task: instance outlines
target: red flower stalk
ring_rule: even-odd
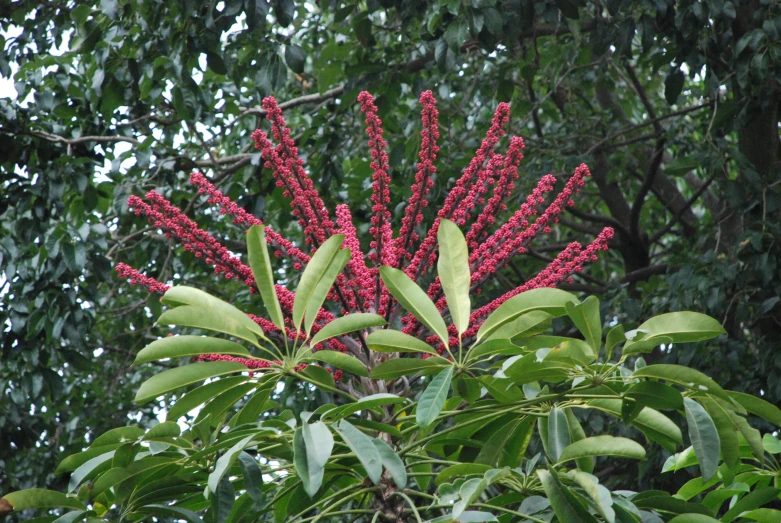
[[[143,275],[137,270],[124,263],[120,263],[114,268],[120,277],[129,279],[130,285],[142,285],[151,293],[156,293],[163,294],[171,287],[158,281],[153,278]]]
[[[315,247],[319,246],[325,239],[333,234],[333,223],[329,216],[328,211],[303,166],[303,161],[298,156],[298,150],[282,115],[282,111],[273,97],[265,97],[261,103],[266,112],[266,119],[272,124],[272,135],[278,144],[276,151],[289,171],[293,183],[291,188],[298,197],[304,202],[305,213],[308,220],[312,219],[314,223],[306,223],[313,233],[316,240]]]
[[[429,267],[436,261],[435,247],[440,218],[449,219],[462,226],[466,217],[466,206],[465,197],[474,182],[474,178],[486,162],[488,156],[501,138],[505,133],[504,129],[509,121],[510,106],[506,103],[500,103],[497,108],[490,128],[472,160],[447,197],[426,237],[418,249],[405,271],[414,281]]]
[[[351,252],[351,259],[348,263],[347,268],[352,276],[348,284],[359,297],[362,300],[361,307],[353,307],[356,309],[370,310],[373,299],[374,278],[371,272],[366,265],[357,235],[357,232],[353,224],[351,214],[348,206],[344,204],[339,204],[336,208],[337,233],[344,234],[345,238],[343,244],[343,248],[349,248]]]
[[[428,90],[423,92],[420,97],[420,102],[423,107],[421,114],[422,126],[418,168],[415,177],[415,183],[412,187],[412,193],[407,203],[400,231],[396,243],[398,258],[393,266],[400,267],[403,262],[412,258],[411,249],[419,239],[419,235],[415,232],[415,228],[423,221],[423,209],[429,204],[425,197],[430,193],[430,189],[434,184],[433,177],[436,172],[435,161],[440,148],[437,144],[440,135],[438,127],[438,112],[432,91]]]

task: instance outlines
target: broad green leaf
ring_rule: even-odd
[[[475,339],[475,344],[487,337],[500,327],[524,314],[536,310],[541,310],[555,317],[566,314],[565,303],[577,301],[574,295],[558,289],[550,288],[541,288],[524,292],[511,298],[497,308],[486,320],[480,328]]]
[[[781,427],[781,409],[762,399],[748,394],[738,392],[730,391],[729,395],[749,412],[766,420],[772,423],[777,427]]]
[[[186,286],[175,286],[168,290],[161,300],[162,303],[176,307],[183,305],[193,306],[208,309],[222,316],[229,318],[262,339],[266,339],[262,328],[243,312],[234,306],[201,290]]]
[[[248,260],[263,303],[271,320],[277,328],[284,331],[284,317],[276,293],[273,274],[265,236],[265,226],[254,225],[248,230],[247,237]]]
[[[740,514],[740,517],[761,523],[781,523],[781,510],[766,508],[760,508]]]
[[[439,253],[437,270],[446,299],[451,318],[460,336],[468,327],[471,310],[471,306],[469,294],[471,282],[471,278],[467,245],[463,234],[456,224],[448,220],[442,219],[439,225],[437,237],[439,246]]]
[[[321,487],[325,466],[332,452],[334,441],[330,431],[326,425],[320,421],[310,424],[308,421],[309,416],[302,414],[301,438],[304,446],[309,481],[304,483],[304,487],[308,495],[312,498]],[[298,446],[295,451],[298,452]]]
[[[59,475],[68,472],[72,472],[85,463],[95,457],[115,450],[123,444],[118,442],[110,444],[102,445],[97,447],[93,446],[86,450],[69,456],[62,460],[55,471],[55,475]]]
[[[76,469],[71,475],[68,486],[68,492],[71,493],[78,488],[82,481],[93,474],[102,472],[110,468],[111,464],[109,461],[113,458],[115,451],[113,451],[98,456],[91,459]],[[105,465],[101,467],[104,463]]]
[[[239,465],[244,479],[244,487],[247,493],[255,503],[261,503],[263,499],[262,484],[263,486],[262,470],[253,456],[245,452],[240,452],[238,458]]]
[[[147,431],[143,438],[145,440],[149,440],[159,438],[178,437],[181,433],[181,429],[177,423],[170,421],[166,421],[159,423]]]
[[[146,432],[139,427],[133,426],[126,426],[109,430],[94,440],[89,448],[100,447],[106,445],[123,442],[134,441],[141,437]]]
[[[570,438],[573,443],[586,439],[586,434],[576,416],[571,408],[564,409],[567,419],[568,426],[570,434]],[[584,457],[576,460],[576,464],[581,471],[591,474],[594,470],[595,463],[595,459],[591,457]]]
[[[390,293],[404,308],[414,316],[433,333],[437,335],[447,347],[449,345],[449,338],[447,327],[436,306],[426,292],[422,289],[402,271],[384,265],[379,271],[383,282]]]
[[[372,438],[372,441],[378,451],[382,464],[392,477],[397,488],[402,489],[406,486],[407,480],[407,475],[404,463],[392,448],[385,442],[376,438]]]
[[[309,359],[325,362],[337,368],[342,369],[358,376],[368,377],[368,373],[363,363],[353,356],[332,350],[320,350],[310,355]]]
[[[446,359],[439,357],[432,357],[427,359],[415,358],[401,358],[389,360],[380,364],[372,370],[370,375],[374,379],[382,379],[387,380],[416,373],[422,371],[432,370],[449,367],[450,363]]]
[[[95,515],[95,511],[89,511],[77,510],[68,512],[58,518],[53,519],[52,523],[73,523],[87,518],[91,515]],[[28,520],[27,519],[28,523],[32,520]]]
[[[334,426],[344,441],[356,455],[361,463],[364,467],[368,476],[375,485],[379,483],[382,472],[382,463],[379,451],[370,438],[358,429],[344,419],[342,419],[339,423]]]
[[[497,466],[501,456],[506,447],[514,436],[514,432],[521,422],[525,421],[525,418],[515,418],[491,435],[482,447],[474,461],[476,463],[491,466]]]
[[[322,484],[324,469],[324,463],[318,463],[317,460],[310,461],[308,449],[303,437],[303,428],[298,428],[293,435],[294,463],[294,467],[298,477],[301,481],[305,491],[310,498],[314,497]]]
[[[326,269],[322,277],[317,283],[306,306],[304,318],[304,326],[307,337],[309,337],[312,327],[319,312],[326,298],[338,276],[350,260],[350,249],[339,250],[336,255]]]
[[[571,491],[561,483],[554,473],[538,468],[537,473],[544,490],[550,502],[556,516],[560,522],[596,523],[597,521],[575,497]]]
[[[203,521],[198,514],[185,508],[172,505],[163,505],[153,504],[151,505],[144,505],[143,510],[151,515],[169,517],[173,516],[176,520],[185,520],[191,523],[203,523]]]
[[[211,492],[216,492],[223,477],[232,467],[239,455],[250,443],[255,436],[254,434],[244,438],[229,449],[217,460],[214,466],[214,470],[209,475],[207,485]]]
[[[215,427],[221,423],[223,415],[234,405],[257,387],[254,383],[245,383],[227,390],[210,401],[198,414],[193,423],[196,425],[204,420],[209,420],[209,425]]]
[[[481,343],[475,347],[473,346],[468,352],[467,361],[473,361],[485,356],[500,355],[517,355],[525,352],[524,348],[514,344],[508,339],[492,338]]]
[[[211,337],[186,335],[180,335],[161,338],[148,345],[137,354],[134,364],[138,364],[172,358],[188,357],[203,354],[224,354],[247,357],[251,354],[242,346],[229,340]]]
[[[602,322],[601,318],[598,298],[594,296],[590,296],[581,303],[569,302],[565,303],[567,313],[575,325],[585,338],[593,350],[593,354],[596,356],[601,348],[602,328]]]
[[[553,407],[549,412],[547,425],[548,433],[548,451],[553,462],[558,462],[563,451],[570,445],[571,441],[570,433],[565,412],[560,407]]]
[[[389,329],[375,330],[367,336],[366,342],[370,349],[376,352],[411,352],[426,353],[438,355],[435,349],[423,341],[400,331]]]
[[[697,370],[678,365],[668,364],[656,364],[644,367],[637,370],[633,373],[633,378],[651,378],[662,379],[694,390],[700,392],[705,392],[729,401],[729,396],[717,383],[707,376]]]
[[[185,415],[192,410],[217,396],[226,390],[244,383],[249,380],[249,376],[236,376],[216,380],[192,390],[181,397],[168,411],[166,415],[166,420],[171,421],[175,421],[180,417]]]
[[[167,370],[150,378],[139,387],[134,400],[138,404],[142,404],[164,394],[185,386],[205,380],[205,379],[232,373],[247,371],[247,367],[237,362],[225,361],[217,361],[215,362],[199,362]]]
[[[777,501],[781,489],[770,487],[764,487],[756,490],[745,496],[734,504],[721,518],[721,523],[730,523],[739,517],[742,513],[755,510],[773,501]]]
[[[632,501],[638,509],[653,510],[664,513],[677,514],[693,514],[712,515],[712,512],[706,507],[699,503],[686,502],[680,499],[674,497],[665,492],[659,491],[648,491],[633,497]]]
[[[760,461],[764,459],[764,449],[759,431],[749,425],[745,418],[733,412],[729,411],[727,412],[733,422],[749,445],[754,456]]]
[[[624,396],[634,399],[638,404],[656,409],[667,410],[673,410],[683,408],[683,398],[680,392],[672,387],[655,381],[641,381],[631,386],[624,394]]]
[[[182,327],[189,327],[223,333],[246,341],[259,347],[257,334],[232,318],[222,314],[215,310],[197,306],[184,305],[165,311],[158,319],[158,324],[165,325],[172,325]]]
[[[305,376],[310,381],[320,385],[324,385],[327,387],[333,388],[337,385],[334,382],[334,377],[326,370],[324,368],[313,365],[309,365],[303,372],[299,373]]]
[[[474,463],[462,463],[444,468],[435,478],[435,485],[438,486],[456,477],[474,475],[482,475],[493,468],[493,467],[487,465]]]
[[[641,445],[634,441],[626,438],[603,435],[599,436],[586,438],[571,444],[564,449],[558,459],[559,463],[584,457],[611,456],[636,459],[645,459],[646,455],[645,450]]]
[[[625,333],[624,328],[621,324],[619,324],[609,330],[606,337],[605,347],[606,349],[606,360],[609,361],[613,350],[617,345],[626,341]]]
[[[703,479],[707,481],[715,474],[718,467],[720,452],[720,441],[718,432],[713,421],[704,408],[691,398],[684,398],[684,404],[690,439],[698,460]]]
[[[261,414],[270,410],[277,406],[275,402],[268,400],[275,387],[277,381],[275,380],[268,384],[264,385],[252,394],[250,398],[237,414],[230,419],[230,426],[236,427],[246,423],[256,422]]]
[[[44,489],[34,488],[7,494],[1,498],[11,505],[14,511],[18,512],[31,509],[64,507],[82,510],[87,508],[77,499],[58,492]]]
[[[309,303],[312,299],[318,284],[324,277],[328,269],[334,260],[341,247],[342,243],[344,239],[344,235],[333,235],[320,246],[310,260],[301,276],[298,286],[295,293],[292,318],[294,327],[296,331],[300,331],[303,319],[308,307]]]
[[[719,401],[706,397],[698,398],[698,399],[713,421],[718,433],[721,451],[721,455],[728,468],[735,468],[740,462],[740,451],[739,447],[738,428],[732,421],[727,410]]]
[[[544,311],[537,310],[524,314],[493,331],[489,337],[485,338],[485,342],[496,339],[509,339],[527,337],[533,336],[545,331],[550,327],[553,316]]]
[[[214,523],[225,523],[230,516],[235,502],[235,491],[228,477],[223,477],[216,489],[212,492],[210,500],[211,504],[211,521]]]
[[[665,336],[651,336],[635,342],[625,344],[622,354],[626,357],[634,355],[652,352],[655,348],[663,344],[669,346],[672,342],[672,338]]]
[[[384,318],[376,314],[368,313],[354,313],[336,319],[328,323],[316,334],[310,340],[309,345],[313,347],[319,343],[333,337],[373,327],[379,327],[387,324]],[[379,333],[385,331],[375,331]]]
[[[632,422],[631,424],[640,430],[648,437],[654,441],[656,441],[669,451],[674,452],[677,445],[683,444],[682,434],[677,424],[661,413],[646,406]],[[596,399],[587,401],[588,406],[596,408],[617,417],[621,417],[621,400],[605,399]]]
[[[639,326],[637,330],[646,333],[645,338],[664,336],[670,337],[674,343],[680,343],[695,342],[709,339],[727,333],[718,321],[704,314],[687,311],[664,314],[651,318]],[[628,341],[624,347],[624,352],[633,344],[638,342]]]
[[[765,451],[771,454],[781,454],[781,441],[776,437],[769,433],[764,435],[762,440]]]
[[[424,391],[418,403],[416,414],[416,422],[420,427],[425,429],[434,421],[441,411],[449,393],[454,367],[449,367],[434,377]]]
[[[568,472],[567,476],[583,489],[605,520],[611,522],[615,522],[615,511],[613,508],[614,501],[609,491],[603,486],[598,484],[598,480],[592,475],[581,470],[576,469]]]
[[[399,396],[387,393],[380,393],[362,398],[357,401],[335,408],[323,413],[323,418],[331,418],[338,420],[359,411],[375,409],[381,406],[402,403],[406,399]]]

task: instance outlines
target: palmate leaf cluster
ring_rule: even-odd
[[[337,234],[316,250],[297,287],[292,320],[298,335],[293,343],[275,344],[243,311],[198,289],[175,286],[165,294],[159,323],[209,335],[180,334],[155,341],[139,352],[135,363],[196,357],[205,354],[230,356],[223,361],[202,361],[176,366],[149,379],[139,387],[135,401],[143,403],[184,387],[193,387],[169,409],[166,420],[148,430],[133,426],[116,428],[95,439],[87,450],[64,458],[56,472],[71,474],[67,492],[32,489],[8,494],[0,500],[2,510],[57,509],[59,514],[36,517],[41,522],[180,520],[193,522],[308,521],[567,522],[664,522],[683,523],[779,521],[781,443],[773,434],[760,434],[748,421],[755,416],[781,427],[781,410],[758,397],[726,390],[695,369],[677,365],[645,365],[641,355],[659,346],[708,340],[725,333],[718,321],[699,313],[681,312],[655,316],[631,331],[618,324],[605,333],[596,297],[581,301],[563,290],[543,288],[519,294],[493,312],[474,337],[441,354],[424,342],[386,325],[383,317],[367,313],[347,315],[333,321],[312,338],[308,330],[349,255]],[[601,473],[602,456],[643,461],[648,445],[660,445],[671,454],[661,473],[697,466],[700,474],[675,493],[633,490],[632,484],[609,490]],[[471,310],[466,242],[457,225],[444,220],[438,234],[440,253],[438,272],[447,300],[449,316],[461,337]],[[385,267],[381,278],[395,299],[449,347],[445,320],[423,290],[401,272]],[[260,297],[272,321],[284,329],[262,226],[249,230],[249,257]],[[311,348],[333,336],[356,336],[371,350],[387,357],[370,369],[348,354]],[[283,389],[298,386],[332,393],[333,402],[296,415],[279,402]],[[632,438],[587,433],[580,421],[587,411],[615,418],[633,429]],[[572,322],[583,339],[546,335],[553,320]],[[263,371],[251,371],[238,358],[266,361]],[[345,383],[337,383],[326,367],[347,373]]]

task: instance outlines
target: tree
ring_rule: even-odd
[[[159,3],[104,1],[79,4],[22,2],[0,7],[6,53],[0,57],[0,73],[7,78],[14,72],[17,101],[2,100],[3,179],[1,212],[3,285],[3,393],[12,399],[2,405],[3,491],[28,486],[52,469],[56,453],[83,447],[88,437],[118,424],[131,408],[132,388],[151,371],[128,366],[148,332],[127,326],[149,325],[160,305],[125,290],[111,275],[111,264],[121,260],[166,280],[173,274],[209,286],[196,259],[139,232],[126,211],[127,196],[165,187],[171,200],[192,212],[196,204],[180,188],[192,168],[213,170],[218,187],[255,215],[295,238],[280,190],[273,190],[248,137],[262,114],[260,98],[272,92],[298,110],[289,116],[302,132],[296,141],[312,155],[315,177],[327,203],[368,200],[366,158],[356,158],[351,104],[360,89],[372,88],[386,126],[393,131],[414,125],[412,102],[424,88],[436,88],[441,99],[443,177],[435,181],[434,196],[448,189],[450,174],[462,169],[497,101],[512,101],[514,131],[528,142],[517,204],[544,173],[562,173],[585,160],[591,167],[598,190],[583,196],[580,214],[564,217],[552,252],[608,223],[617,231],[613,256],[576,289],[601,293],[604,311],[617,311],[624,324],[670,310],[693,309],[723,318],[733,340],[715,349],[650,354],[649,361],[691,362],[731,388],[764,392],[772,402],[781,398],[775,355],[779,308],[777,279],[779,191],[777,179],[778,4],[755,2],[610,2],[603,4],[521,2],[337,3],[313,10],[291,2]],[[399,132],[389,146],[393,208],[408,195],[417,145]],[[496,273],[495,288],[511,289],[550,255],[547,246],[529,253],[534,258]],[[110,420],[89,400],[89,390],[108,390]],[[369,206],[354,210],[359,222],[370,217]],[[152,420],[153,410],[134,410],[132,415]],[[216,225],[215,236],[226,237],[230,226]],[[239,288],[221,285],[228,297]],[[242,241],[228,247],[244,252]]]
[[[635,521],[710,522],[778,518],[781,512],[764,506],[779,498],[780,489],[767,486],[778,465],[772,455],[781,451],[781,442],[770,434],[762,438],[741,414],[751,413],[781,427],[781,410],[756,397],[726,391],[701,372],[680,365],[645,365],[639,356],[657,346],[703,341],[726,333],[717,320],[698,313],[680,312],[658,316],[627,332],[619,324],[607,333],[604,348],[598,299],[580,301],[554,286],[602,249],[610,233],[581,254],[573,244],[531,282],[474,311],[471,295],[489,265],[492,271],[548,225],[576,191],[585,169],[580,168],[552,204],[531,223],[524,223],[540,200],[538,194],[493,234],[481,234],[496,198],[475,214],[470,207],[480,188],[493,186],[493,195],[504,196],[516,170],[512,145],[505,157],[490,154],[500,136],[506,108],[500,105],[488,134],[424,238],[391,234],[386,146],[371,95],[360,94],[374,160],[372,251],[364,256],[346,205],[338,209],[334,224],[309,181],[274,99],[263,100],[278,146],[260,130],[252,135],[286,192],[314,251],[299,279],[295,294],[276,283],[268,243],[281,259],[301,260],[307,255],[249,215],[198,174],[192,180],[240,224],[252,225],[247,234],[249,268],[156,192],[130,204],[229,279],[239,278],[260,297],[269,319],[242,312],[232,304],[185,285],[170,288],[125,266],[119,272],[162,296],[169,309],[160,316],[158,324],[221,333],[254,348],[224,338],[184,335],[160,338],[139,352],[136,363],[193,357],[197,362],[171,368],[141,384],[135,399],[142,403],[207,379],[211,381],[180,396],[163,422],[146,431],[134,426],[114,429],[99,437],[87,451],[65,458],[58,470],[72,473],[68,489],[78,497],[38,488],[12,493],[0,499],[5,511],[57,507],[75,509],[60,516],[71,521],[165,518],[206,521],[419,521],[495,521]],[[682,487],[676,498],[659,491],[611,492],[593,474],[597,456],[644,460],[647,450],[634,440],[608,435],[587,436],[574,410],[610,413],[671,451],[684,442],[678,425],[656,409],[685,412],[691,447],[667,460],[667,471],[698,464],[702,476]],[[436,115],[431,92],[425,92],[420,176],[405,210],[405,225],[415,225],[436,150]],[[568,316],[584,339],[541,335],[561,316]],[[270,399],[284,380],[283,390],[296,389],[305,396],[291,411]],[[418,267],[431,262],[437,245],[437,275],[430,279]],[[183,433],[175,420],[194,409],[200,410]],[[347,314],[335,320],[323,305],[328,298]],[[306,396],[313,393],[327,398],[308,411]],[[540,452],[526,459],[533,432]],[[702,504],[688,501],[712,488]],[[470,226],[466,235],[447,216]],[[430,283],[427,293],[410,276]],[[411,314],[400,322],[400,307]],[[736,503],[721,509],[730,496]]]

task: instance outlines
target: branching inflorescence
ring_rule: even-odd
[[[271,170],[278,186],[290,200],[292,212],[301,227],[308,253],[267,226],[265,236],[276,257],[288,259],[294,271],[302,269],[313,253],[331,234],[345,234],[344,246],[351,250],[351,259],[327,297],[342,313],[373,312],[384,316],[393,323],[400,311],[379,277],[379,267],[385,265],[401,269],[415,281],[429,280],[428,293],[442,313],[447,308],[439,281],[427,274],[437,258],[437,234],[441,218],[451,220],[464,229],[470,250],[471,288],[476,294],[491,276],[508,264],[512,257],[526,253],[530,243],[540,235],[548,234],[566,207],[575,205],[574,198],[590,174],[586,164],[580,165],[551,203],[546,206],[546,196],[554,190],[556,178],[546,174],[504,225],[495,227],[498,214],[508,209],[508,199],[514,191],[525,143],[520,137],[511,137],[505,155],[495,152],[510,119],[510,106],[504,102],[498,105],[488,132],[466,169],[450,190],[436,218],[421,239],[424,213],[437,170],[435,166],[440,138],[436,101],[430,90],[421,94],[422,116],[421,145],[412,193],[406,204],[397,237],[393,236],[390,190],[390,169],[382,125],[373,97],[365,91],[357,97],[364,115],[372,168],[372,207],[370,251],[363,253],[349,207],[343,204],[336,207],[334,221],[305,169],[281,110],[272,96],[262,100],[275,145],[267,133],[259,129],[251,135],[256,148],[261,151],[265,167]],[[183,248],[213,267],[216,274],[242,282],[257,292],[250,267],[160,194],[152,190],[143,197],[131,196],[128,203],[137,215],[146,215],[150,224],[181,243]],[[584,264],[597,259],[598,252],[606,249],[614,230],[606,227],[589,246],[573,242],[532,279],[474,311],[461,341],[473,338],[485,318],[511,297],[530,289],[556,286],[583,270]],[[194,172],[189,181],[237,225],[248,227],[264,223],[244,210],[215,187],[204,174]],[[169,287],[120,262],[116,268],[119,275],[154,292],[163,294]],[[405,332],[421,337],[442,351],[446,349],[410,315],[400,317]],[[360,345],[352,339],[331,339],[319,347],[359,354]],[[250,315],[268,334],[296,339],[297,334],[287,319],[288,330],[284,334],[268,320]],[[281,285],[276,286],[280,303],[288,318],[293,310],[293,294]],[[335,318],[325,307],[318,315],[314,332]],[[458,346],[455,329],[451,331],[451,345]]]

